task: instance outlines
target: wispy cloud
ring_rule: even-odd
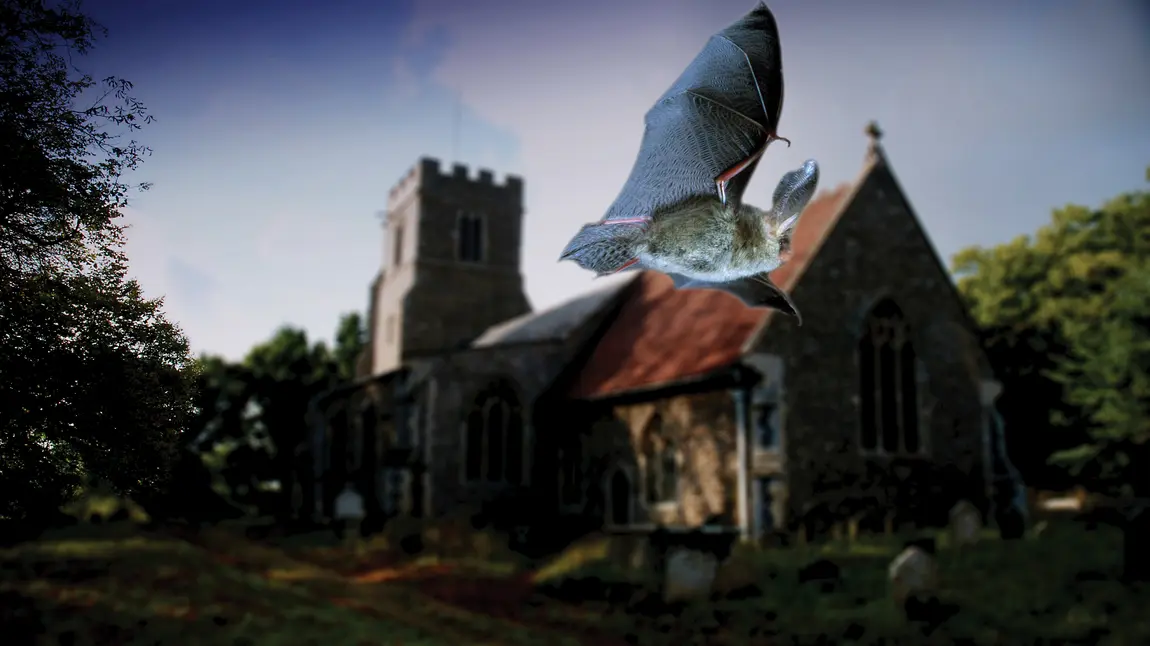
[[[628,174],[641,137],[643,114],[714,32],[750,8],[754,0],[588,0],[584,2],[417,0],[399,2],[270,0],[157,3],[140,0],[91,0],[99,18],[113,30],[98,69],[130,77],[159,120],[143,133],[156,152],[140,174],[156,186],[136,201],[129,247],[133,270],[150,295],[167,295],[167,312],[184,326],[195,348],[238,357],[284,322],[301,325],[314,336],[329,337],[340,312],[366,306],[368,285],[383,257],[382,233],[374,214],[386,204],[387,190],[421,154],[522,174],[526,181],[525,273],[531,301],[543,308],[591,287],[593,278],[556,255],[579,225],[599,218]],[[778,175],[810,156],[822,161],[826,186],[856,175],[865,145],[861,127],[874,117],[887,129],[887,149],[915,206],[944,254],[971,243],[995,242],[1032,229],[1066,201],[1091,203],[1141,184],[1150,144],[1150,54],[1146,4],[1135,0],[1084,3],[996,2],[933,3],[775,0],[772,4],[782,30],[788,96],[781,128],[795,146],[772,148],[748,194],[751,201],[766,202]],[[457,96],[462,98],[458,137],[454,128]],[[210,296],[188,285],[211,285]]]
[[[1133,79],[1150,78],[1150,43],[1138,25],[1134,2],[1001,5],[988,2],[937,4],[771,2],[782,31],[787,88],[781,131],[795,142],[793,148],[774,147],[749,192],[750,200],[766,201],[778,175],[811,156],[823,163],[825,186],[853,177],[862,161],[864,123],[875,117],[888,131],[886,146],[909,193],[941,251],[948,254],[968,244],[993,242],[1033,228],[1047,217],[1050,208],[1068,201],[1092,202],[1139,184],[1150,138],[1150,87]],[[508,129],[519,137],[531,211],[526,233],[528,285],[538,305],[553,303],[588,284],[591,278],[573,266],[555,266],[555,253],[581,223],[597,219],[614,197],[635,158],[645,112],[713,33],[750,8],[746,0],[591,2],[575,5],[502,0],[464,5],[450,0],[416,0],[412,28],[442,27],[450,44],[433,76],[441,84],[456,88],[479,117]]]

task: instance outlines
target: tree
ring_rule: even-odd
[[[1080,479],[1090,477],[1093,487],[1119,490],[1136,481],[1135,474],[1147,472],[1133,457],[1148,439],[1150,351],[1147,347],[1150,277],[1150,192],[1133,192],[1111,200],[1096,210],[1074,205],[1055,211],[1051,222],[1036,233],[990,249],[974,248],[959,252],[953,261],[959,289],[968,302],[1005,388],[999,407],[1008,425],[1010,453],[1031,484],[1059,487],[1070,481],[1044,464],[1048,461]]]
[[[148,149],[123,137],[150,120],[142,104],[130,96],[131,83],[110,77],[101,84],[73,69],[70,62],[88,52],[100,28],[70,3],[52,7],[38,0],[1,0],[0,5],[0,375],[0,516],[20,518],[53,509],[74,493],[85,475],[97,476],[125,494],[146,498],[163,488],[178,439],[193,411],[193,377],[186,338],[162,314],[162,301],[144,298],[137,283],[127,279],[126,259],[122,251],[124,227],[117,222],[133,188],[123,181],[124,172],[136,168]]]
[[[229,484],[242,483],[250,489],[252,480],[279,480],[283,496],[265,511],[285,516],[290,508],[290,495],[301,470],[307,472],[311,467],[299,461],[307,455],[299,449],[308,439],[306,420],[307,405],[314,396],[339,383],[353,379],[367,343],[367,334],[362,315],[353,312],[342,315],[336,328],[334,349],[330,349],[323,343],[310,343],[305,331],[289,326],[282,327],[268,340],[253,347],[241,363],[231,363],[219,357],[202,357],[199,361],[198,408],[200,413],[193,425],[197,432],[195,444],[200,451],[211,450],[217,443],[231,443],[236,447],[227,457]],[[272,443],[270,463],[261,441],[255,435],[266,433]],[[243,498],[237,491],[232,493],[236,500]]]
[[[1068,401],[1082,410],[1088,437],[1081,445],[1055,456],[1056,460],[1118,494],[1150,498],[1150,462],[1146,453],[1150,446],[1150,229],[1150,193],[1129,194],[1109,203],[1090,219],[1093,227],[1110,230],[1112,235],[1127,242],[1124,249],[1095,249],[1090,260],[1083,260],[1069,280],[1078,280],[1086,266],[1107,277],[1106,287],[1091,295],[1083,306],[1097,308],[1100,316],[1065,320],[1064,329],[1071,349],[1053,375],[1064,386]]]
[[[135,170],[150,150],[135,141],[122,138],[152,121],[143,104],[131,96],[132,83],[111,76],[98,83],[88,74],[77,74],[69,62],[89,52],[102,28],[80,12],[76,1],[50,7],[42,0],[4,0],[0,5],[0,179],[0,278],[7,288],[21,276],[37,275],[46,270],[78,271],[120,263],[123,228],[116,222],[132,188],[121,179],[125,171]]]
[[[357,312],[350,312],[341,316],[335,336],[333,355],[339,378],[345,382],[356,378],[358,365],[368,341],[367,331],[363,317]]]
[[[335,384],[338,378],[329,348],[323,343],[310,344],[305,331],[286,326],[276,332],[271,339],[252,348],[242,362],[253,378],[253,399],[261,410],[260,418],[267,430],[274,446],[273,471],[278,477],[283,495],[273,511],[277,516],[286,517],[291,513],[291,496],[297,482],[296,476],[302,466],[299,462],[300,449],[308,437],[307,406],[312,397]]]

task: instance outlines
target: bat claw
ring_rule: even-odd
[[[620,266],[611,273],[617,273],[621,272],[634,265],[638,262],[638,258],[632,258]]]
[[[791,141],[787,138],[778,136],[777,134],[772,134],[769,141],[781,141],[786,143],[789,149],[791,145]]]

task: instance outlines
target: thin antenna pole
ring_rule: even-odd
[[[461,161],[459,154],[459,142],[460,138],[462,110],[461,93],[456,89],[454,96],[452,134],[452,157],[457,162]]]

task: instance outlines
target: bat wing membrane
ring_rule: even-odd
[[[670,274],[677,289],[708,289],[726,292],[738,298],[749,307],[774,309],[796,318],[798,323],[802,325],[802,315],[790,297],[771,280],[768,274],[765,273],[722,283],[693,280],[678,274]]]
[[[662,209],[692,197],[716,194],[715,180],[723,172],[754,155],[777,126],[782,100],[782,79],[780,47],[776,22],[766,6],[761,4],[747,16],[710,38],[705,47],[645,116],[646,127],[636,162],[626,183],[605,216],[606,220],[656,216]],[[738,205],[757,164],[757,160],[728,183],[727,192],[729,200]]]

